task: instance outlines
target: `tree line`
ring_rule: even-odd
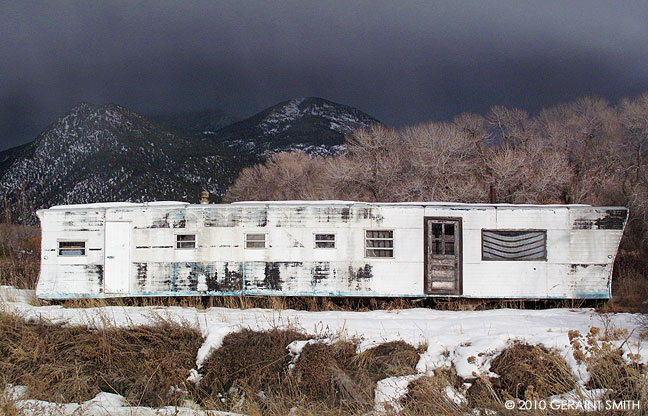
[[[258,200],[340,199],[372,202],[417,201],[488,202],[494,198],[501,203],[564,203],[627,206],[631,214],[622,247],[639,259],[645,259],[648,251],[648,92],[635,98],[627,98],[614,105],[603,99],[587,97],[545,109],[534,115],[520,109],[495,106],[485,115],[464,113],[447,122],[429,122],[396,130],[379,124],[347,136],[345,150],[333,157],[312,157],[302,152],[277,153],[263,163],[244,169],[225,196],[225,201]]]

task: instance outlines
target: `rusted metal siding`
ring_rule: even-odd
[[[220,205],[145,205],[63,207],[39,211],[42,227],[43,262],[37,292],[43,298],[98,297],[115,295],[104,293],[103,268],[105,263],[104,234],[106,221],[128,222],[131,226],[130,295],[139,296],[161,295],[232,294],[386,296],[424,296],[424,218],[461,218],[463,297],[511,297],[534,298],[608,297],[612,265],[625,222],[624,218],[619,229],[619,218],[626,209],[576,206],[525,206],[450,204],[378,204],[323,202],[305,203],[259,203]],[[543,261],[482,261],[481,234],[483,229],[547,229],[547,259]],[[394,258],[365,258],[365,230],[394,230]],[[60,239],[86,241],[86,256],[57,256],[56,246]],[[315,233],[335,234],[336,248],[314,249]],[[266,248],[245,248],[245,233],[266,234]],[[176,234],[196,234],[196,249],[176,248]]]

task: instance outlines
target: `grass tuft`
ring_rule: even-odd
[[[564,358],[560,356],[557,352],[538,345],[532,345],[516,342],[507,348],[492,360],[490,370],[499,375],[495,386],[501,391],[505,391],[508,395],[519,398],[525,398],[529,389],[533,389],[534,394],[542,398],[571,391],[576,387],[576,381],[570,371]]]

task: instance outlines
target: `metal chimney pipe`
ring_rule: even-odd
[[[493,204],[497,203],[497,199],[496,190],[494,186],[492,185],[490,185],[489,192],[489,203]]]

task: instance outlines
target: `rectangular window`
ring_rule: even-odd
[[[245,248],[266,248],[266,234],[259,233],[257,234],[245,234]]]
[[[58,241],[58,256],[84,256],[86,253],[86,246],[85,248],[86,243],[83,241],[74,242],[70,241]]]
[[[315,234],[315,248],[335,248],[335,234]]]
[[[176,248],[181,249],[196,249],[196,234],[177,234],[176,237]]]
[[[482,260],[489,260],[512,261],[538,260],[546,260],[547,256],[546,245],[546,230],[540,230],[519,231],[499,230],[482,230]]]
[[[365,257],[382,257],[389,258],[394,257],[394,251],[393,230],[366,230],[365,245]]]

